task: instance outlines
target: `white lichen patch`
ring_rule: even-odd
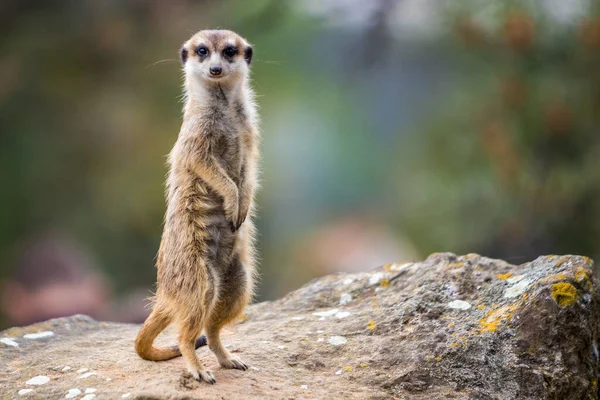
[[[87,394],[80,399],[82,400],[91,400],[95,398],[97,396],[94,394]]]
[[[50,380],[51,379],[47,376],[36,376],[36,377],[29,379],[26,383],[26,384],[31,385],[42,385],[47,384]]]
[[[461,310],[467,310],[471,308],[471,304],[465,301],[461,300],[456,300],[452,301],[447,305],[449,308]]]
[[[414,263],[410,262],[408,263],[400,264],[394,263],[391,265],[389,269],[392,271],[394,271],[399,272],[411,267]]]
[[[335,316],[336,318],[341,319],[348,317],[350,314],[351,313],[346,311],[342,311],[335,314]]]
[[[526,275],[516,275],[507,279],[507,282],[512,285],[522,280]]]
[[[94,375],[97,375],[96,372],[92,371],[90,372],[84,373],[84,374],[78,377],[78,379],[85,379],[90,377]]]
[[[325,340],[323,338],[319,338],[318,337],[317,342],[322,342]]]
[[[257,371],[261,371],[260,370],[259,368],[254,366],[250,366],[250,369]]]
[[[316,312],[312,313],[313,316],[317,316],[319,317],[326,318],[334,315],[339,312],[339,309],[333,309],[326,311]]]
[[[282,350],[286,349],[288,347],[284,345],[278,345],[277,347]]]
[[[316,332],[317,334],[321,334],[324,333],[324,330],[317,330]]]
[[[306,385],[301,385],[300,388],[302,390],[308,390],[308,386]]]
[[[125,399],[131,397],[132,394],[130,393],[126,393],[122,395],[121,398]]]
[[[71,369],[71,368],[70,366],[66,366],[62,368],[61,371],[64,372],[65,372]]]
[[[15,347],[19,347],[19,345],[14,339],[8,338],[2,338],[1,340],[0,338],[0,343],[2,343],[8,346]]]
[[[339,303],[340,305],[344,305],[352,301],[352,295],[348,293],[342,293],[340,297]]]
[[[345,285],[349,285],[354,282],[354,279],[352,278],[347,278],[343,280],[342,284]]]
[[[517,283],[507,289],[504,295],[505,298],[513,298],[518,296],[525,292],[532,282],[532,281],[528,279],[523,279],[525,280],[521,280]]]
[[[296,321],[300,321],[305,319],[305,317],[293,317],[292,320]]]
[[[75,372],[79,374],[82,373],[87,372],[88,370],[88,368],[82,368],[78,370]]]
[[[106,381],[110,381],[113,379],[111,378],[106,378]]]
[[[23,337],[26,339],[34,340],[39,339],[51,337],[55,335],[55,333],[51,331],[43,331],[39,332],[26,334]]]
[[[331,336],[328,341],[329,344],[336,346],[343,345],[347,343],[347,339],[345,337],[341,336]]]
[[[336,371],[335,374],[336,375],[341,375],[343,371],[341,368],[340,370]]]
[[[96,388],[86,388],[85,392],[83,393],[87,394],[91,393],[95,393],[97,390]]]
[[[384,278],[384,274],[382,272],[379,272],[372,274],[369,279],[369,284],[372,285],[378,285],[383,278]]]
[[[22,396],[30,394],[31,394],[35,391],[32,389],[22,389],[18,391],[18,395]]]
[[[72,388],[71,390],[70,388],[65,396],[66,399],[70,399],[74,398],[78,396],[82,393],[80,389],[76,388]]]

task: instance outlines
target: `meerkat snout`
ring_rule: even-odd
[[[209,69],[211,75],[216,76],[220,75],[222,71],[222,68],[219,66],[214,66],[210,67],[210,71]]]

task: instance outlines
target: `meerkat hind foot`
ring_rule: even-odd
[[[200,382],[204,381],[210,384],[214,384],[217,382],[216,381],[211,371],[205,370],[201,370],[189,369],[189,371],[194,378],[196,380]]]
[[[248,370],[248,365],[243,361],[237,357],[231,355],[227,358],[223,358],[219,359],[219,363],[222,367],[230,369]]]

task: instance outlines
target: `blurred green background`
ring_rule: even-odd
[[[137,322],[145,317],[144,301],[155,283],[154,259],[159,243],[164,208],[165,156],[175,141],[181,121],[181,71],[177,56],[181,44],[199,29],[220,27],[235,30],[254,44],[253,80],[262,116],[263,187],[259,195],[259,240],[261,280],[257,300],[275,299],[316,276],[337,271],[367,270],[387,262],[420,259],[434,251],[475,252],[519,264],[546,253],[576,253],[598,258],[600,251],[600,4],[598,0],[476,1],[425,0],[95,1],[3,1],[0,5],[0,285],[0,328],[82,311],[97,318]]]

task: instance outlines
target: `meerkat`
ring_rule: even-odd
[[[215,384],[214,375],[203,367],[194,350],[206,343],[222,367],[247,370],[247,364],[229,353],[220,340],[220,329],[237,318],[252,298],[255,276],[254,245],[255,228],[251,220],[254,210],[254,196],[258,185],[259,131],[254,94],[249,81],[249,68],[253,54],[252,46],[235,32],[224,30],[203,30],[191,37],[179,51],[185,78],[184,88],[185,100],[181,130],[168,159],[169,169],[166,186],[166,212],[162,237],[157,257],[157,284],[153,309],[137,336],[135,348],[141,358],[154,361],[168,360],[183,354],[190,374],[197,380]],[[179,325],[178,346],[167,348],[153,348],[153,340],[172,322]]]

